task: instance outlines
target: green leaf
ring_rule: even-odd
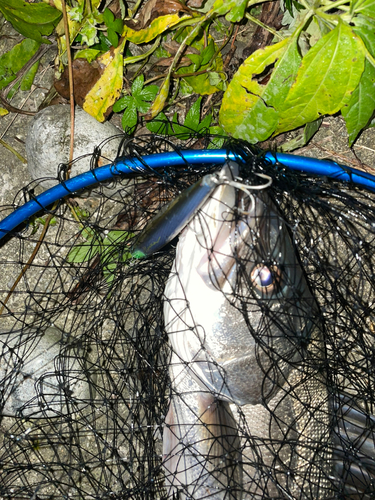
[[[121,98],[114,104],[113,109],[114,112],[119,112],[123,111],[126,107],[130,106],[134,99],[130,96],[125,96]]]
[[[206,48],[205,48],[201,54],[202,60],[201,64],[203,66],[209,63],[214,55],[215,53],[215,45],[213,40],[211,39],[209,43]]]
[[[89,243],[79,245],[75,245],[69,252],[66,258],[67,261],[71,263],[80,263],[89,261],[98,253],[100,249],[100,245],[93,245]]]
[[[188,71],[190,72],[194,72],[198,70],[201,66],[202,62],[202,58],[201,55],[197,54],[188,54],[187,57],[191,60],[193,64],[192,71]]]
[[[279,125],[275,133],[279,133],[294,129],[316,119],[325,114],[333,114],[340,110],[350,100],[353,90],[357,87],[364,68],[364,47],[361,41],[349,26],[340,22],[336,27],[317,42],[309,51],[303,59],[297,78],[280,110]]]
[[[36,74],[39,66],[39,61],[36,61],[26,74],[23,77],[21,81],[20,87],[22,91],[26,91],[30,90]]]
[[[136,105],[134,101],[133,99],[129,106],[125,109],[122,119],[122,124],[124,131],[128,131],[133,129],[137,123],[137,119],[138,117]]]
[[[353,28],[353,31],[361,38],[365,45],[367,49],[374,58],[375,55],[375,36],[374,27],[369,27],[367,18],[364,25],[362,24],[363,20],[362,16],[358,16],[355,21],[360,21],[358,22],[362,23]]]
[[[158,94],[149,112],[151,118],[153,118],[161,112],[164,107],[166,101],[169,93],[170,83],[170,76],[169,73],[159,90]]]
[[[108,39],[110,42],[112,46],[116,48],[118,45],[119,38],[116,32],[110,28],[108,28],[107,33]]]
[[[146,123],[146,125],[147,129],[151,131],[149,132],[165,135],[169,135],[173,134],[173,131],[171,127],[168,119],[166,115],[162,112],[161,112],[153,120]]]
[[[354,8],[354,12],[359,13],[360,13],[369,17],[373,19],[375,19],[375,0],[366,0],[363,2],[357,2],[357,4]]]
[[[87,60],[90,63],[96,59],[101,53],[101,51],[96,49],[91,48],[87,48],[76,52],[75,55],[75,59],[79,58],[83,58]]]
[[[319,117],[319,119],[309,123],[304,127],[303,132],[299,134],[294,138],[282,144],[279,151],[285,152],[292,151],[298,148],[305,146],[308,142],[319,129],[323,119]]]
[[[200,131],[204,131],[204,130],[209,128],[213,117],[212,118],[212,114],[209,114],[200,122],[197,130]]]
[[[138,96],[139,97],[135,97],[134,100],[136,107],[138,111],[144,114],[147,113],[150,107],[150,103],[145,101],[140,97]]]
[[[111,27],[114,22],[115,18],[115,17],[112,11],[107,7],[106,7],[103,13],[103,20],[107,27]]]
[[[209,130],[211,135],[216,135],[219,137],[212,137],[211,142],[208,146],[208,149],[221,149],[225,141],[225,138],[226,134],[222,127],[220,126],[211,126]]]
[[[29,38],[26,38],[20,43],[16,45],[9,51],[4,54],[0,57],[0,89],[6,87],[9,83],[15,79],[18,72],[31,58],[37,51],[41,43]]]
[[[46,39],[42,35],[50,35],[60,19],[62,15],[57,9],[45,3],[28,3],[22,0],[1,0],[0,7],[0,11],[4,16],[6,20],[12,24],[13,28],[26,37],[42,43],[51,43]]]
[[[153,101],[155,98],[159,90],[159,87],[156,85],[150,85],[146,87],[139,93],[140,97],[146,101]]]
[[[152,21],[149,27],[139,30],[134,30],[125,25],[122,35],[125,39],[130,41],[135,44],[147,43],[155,38],[162,33],[178,24],[193,17],[189,14],[174,13],[163,16],[158,17]]]
[[[106,237],[103,241],[104,244],[119,244],[126,241],[130,240],[135,235],[132,233],[130,233],[126,231],[120,230],[113,230],[108,233]]]
[[[117,100],[121,92],[123,83],[123,58],[122,54],[125,44],[124,40],[118,47],[109,51],[98,58],[97,61],[100,66],[102,71],[101,76],[86,95],[83,105],[84,110],[101,122],[105,120],[107,114]]]
[[[219,16],[227,14],[226,19],[231,22],[239,22],[244,16],[246,8],[248,5],[248,0],[217,0],[213,3],[212,12]],[[257,3],[255,0],[254,2],[250,2],[250,4]]]
[[[375,69],[366,59],[365,64],[365,68],[358,85],[352,94],[350,101],[342,108],[341,112],[345,120],[349,136],[349,146],[351,146],[361,130],[368,124],[375,110],[375,97],[374,93],[375,83]]]
[[[81,5],[79,5],[70,9],[67,13],[69,18],[73,21],[80,23],[82,23],[81,22],[83,18],[84,3],[82,1]]]
[[[202,98],[200,96],[190,109],[187,114],[184,122],[184,126],[196,131],[198,130],[198,128],[200,120],[200,114],[201,102]]]
[[[121,34],[123,30],[124,24],[122,20],[120,19],[114,19],[116,20],[112,23],[111,28],[113,30],[116,32],[121,35]]]
[[[92,46],[97,43],[99,42],[99,37],[98,39],[96,24],[94,21],[90,23],[91,22],[86,21],[83,25],[81,29],[80,33],[82,37],[82,43],[86,43],[88,46]]]
[[[278,110],[283,103],[296,75],[301,59],[299,55],[296,37],[285,39],[274,45],[258,50],[247,59],[239,69],[228,86],[223,98],[219,116],[220,123],[226,132],[236,137],[255,143],[267,139],[274,131],[278,122]],[[262,84],[253,78],[256,75],[260,75],[269,67],[273,65],[277,61],[275,68],[267,85]]]
[[[133,82],[131,88],[132,95],[135,97],[139,95],[144,85],[144,75],[142,74],[136,78]]]

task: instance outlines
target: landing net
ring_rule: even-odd
[[[204,175],[218,171],[222,165],[168,167],[104,184],[65,200],[39,214],[5,239],[0,250],[1,287],[0,346],[0,499],[126,499],[209,498],[213,499],[326,498],[370,499],[375,491],[374,407],[375,403],[375,309],[375,213],[374,194],[355,184],[305,174],[268,161],[244,144],[231,142],[223,146],[237,154],[242,184],[260,183],[256,172],[273,178],[264,203],[269,199],[294,253],[293,261],[301,270],[297,283],[306,283],[307,300],[293,288],[292,299],[282,289],[286,282],[278,281],[277,296],[254,292],[254,274],[247,264],[263,244],[255,226],[244,250],[233,254],[238,276],[227,289],[221,265],[208,267],[209,282],[242,318],[242,324],[254,345],[255,369],[262,373],[255,404],[244,404],[213,388],[189,368],[179,352],[173,357],[170,326],[165,321],[165,307],[176,299],[190,307],[188,293],[183,288],[179,296],[164,295],[175,257],[177,239],[146,259],[133,259],[130,253],[132,243],[152,217],[180,193]],[[118,155],[133,157],[173,150],[183,153],[182,147],[154,135],[125,141]],[[201,342],[200,349],[222,378],[224,393],[229,371],[213,356],[204,334],[193,333],[200,321],[184,316],[182,334]],[[270,270],[274,280],[284,271],[282,257],[271,256],[269,248],[258,263]],[[170,370],[172,361],[193,375],[191,388],[172,378],[181,372]],[[234,232],[246,218],[242,194],[236,194],[243,211],[231,210]],[[211,231],[210,216],[202,207],[194,228],[201,224],[206,236]],[[34,260],[28,264],[49,214],[53,217]],[[2,218],[24,201],[24,192],[17,194],[12,207],[1,207]],[[207,406],[195,397],[197,389],[213,399]],[[168,431],[176,438],[174,444],[162,449]],[[280,353],[274,339],[286,338],[287,347]],[[37,182],[27,189],[27,197],[42,190]],[[269,225],[270,212],[265,212],[264,221],[257,219],[257,224]],[[206,246],[207,259],[215,259],[211,245]],[[209,139],[200,139],[199,148],[210,147]],[[235,373],[248,370],[248,361],[235,369]],[[254,323],[253,318],[261,310],[263,320]],[[208,416],[215,413],[219,420],[214,425]],[[183,147],[197,147],[196,139]],[[184,406],[191,414],[184,419]],[[204,306],[205,294],[198,298]],[[176,418],[171,420],[171,404]]]

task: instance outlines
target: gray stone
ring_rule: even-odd
[[[29,173],[34,180],[44,178],[39,182],[45,189],[50,188],[58,183],[57,177],[59,164],[68,162],[70,139],[70,105],[54,105],[46,108],[35,115],[31,123],[26,140],[26,148]],[[70,176],[73,177],[90,169],[90,162],[94,148],[100,145],[105,139],[114,138],[101,147],[101,157],[99,161],[99,166],[107,165],[116,158],[117,152],[121,139],[121,131],[109,122],[100,123],[82,109],[76,106],[75,117],[74,142],[74,159],[80,159],[73,163]]]
[[[0,337],[0,350],[1,354],[0,371],[0,391],[2,402],[1,415],[14,417],[16,414],[31,418],[52,417],[86,407],[94,396],[90,382],[95,382],[95,373],[88,375],[91,370],[85,371],[82,366],[89,368],[90,363],[88,354],[83,348],[67,342],[63,333],[55,327],[48,327],[42,332],[36,329],[26,329],[9,333],[1,330]]]

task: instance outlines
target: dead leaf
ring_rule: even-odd
[[[112,107],[121,94],[123,82],[123,52],[126,40],[122,40],[117,48],[112,48],[107,52],[101,56],[95,61],[99,65],[100,71],[100,77],[95,83],[87,94],[83,104],[83,109],[100,122],[104,121],[112,111]]]
[[[172,40],[172,41],[162,43],[163,47],[163,48],[173,56],[176,54],[180,47],[180,44]],[[184,54],[199,54],[199,51],[193,47],[189,46],[188,45],[184,51]]]
[[[177,0],[149,0],[141,10],[135,20],[124,21],[125,25],[133,30],[138,31],[149,27],[152,21],[160,17],[177,13],[181,17],[185,14],[191,14],[191,10]]]
[[[72,65],[73,69],[73,78],[74,98],[76,103],[81,107],[83,107],[83,103],[88,93],[99,79],[102,72],[96,60],[90,64],[86,59],[79,58],[74,60]],[[64,98],[69,100],[70,94],[68,67],[66,67],[59,80],[54,83],[54,86],[57,92]]]
[[[172,63],[174,59],[174,57],[167,57],[165,58],[161,58],[156,61],[152,66],[150,69],[150,71],[156,67],[169,67]],[[187,57],[182,57],[179,61],[179,62],[176,69],[180,67],[186,67],[191,65],[191,60]]]
[[[188,6],[192,8],[201,8],[205,0],[188,0]]]

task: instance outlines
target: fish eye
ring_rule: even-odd
[[[278,291],[280,287],[282,278],[282,271],[278,266],[272,265],[263,264],[259,264],[253,268],[250,276],[255,289],[263,293],[270,294],[274,293]]]

